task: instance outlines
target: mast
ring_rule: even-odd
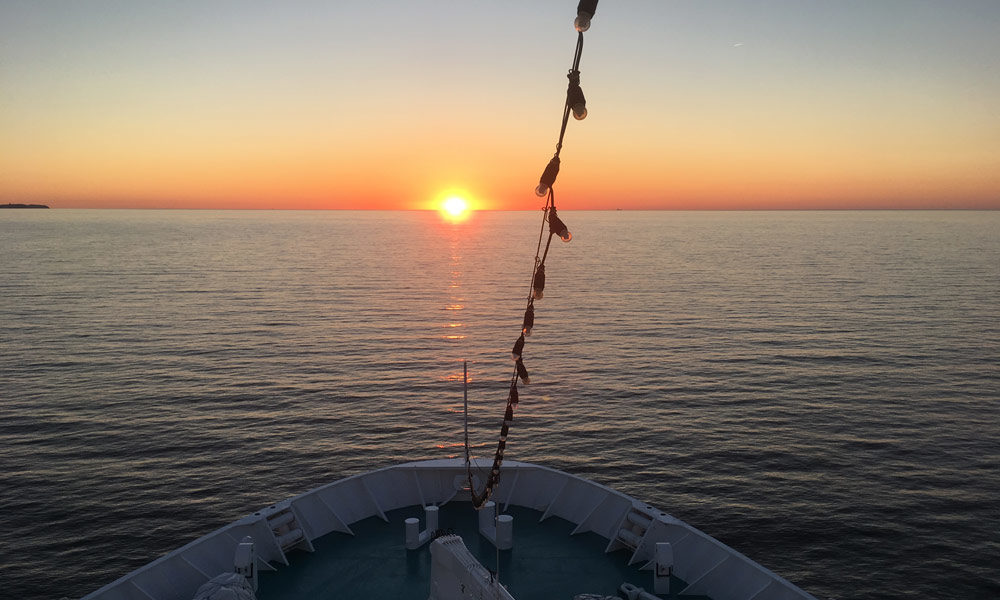
[[[469,433],[468,428],[468,386],[467,365],[467,361],[463,359],[463,389],[464,411],[464,435],[465,457],[465,465],[468,471],[470,467]]]

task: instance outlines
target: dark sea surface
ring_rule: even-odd
[[[533,384],[523,387],[506,457],[546,464],[605,483],[682,518],[823,599],[999,598],[1000,582],[1000,212],[568,212],[560,213],[575,235],[571,243],[552,242],[545,291],[524,356]],[[492,456],[512,366],[508,352],[519,331],[540,224],[540,212],[482,213],[459,225],[425,212],[282,212],[53,210],[0,213],[0,594],[7,598],[77,598],[193,539],[271,503],[342,477],[409,460],[455,456],[461,452],[462,359],[470,360],[472,432],[478,455]]]

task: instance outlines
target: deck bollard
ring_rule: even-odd
[[[407,550],[413,550],[418,548],[433,538],[439,527],[439,508],[436,506],[425,506],[425,515],[426,527],[424,531],[419,531],[419,519],[413,517],[405,519],[404,523],[405,535],[405,546]]]
[[[494,501],[487,501],[478,512],[479,531],[488,537],[492,537],[486,533],[493,530],[496,513],[496,506]]]
[[[479,532],[500,550],[508,550],[512,548],[513,542],[513,517],[509,515],[497,515],[498,510],[496,504],[492,501],[487,501],[478,512]]]
[[[432,537],[439,528],[439,507],[435,506],[427,506],[425,509],[426,531]]]
[[[419,547],[419,518],[408,518],[404,520],[405,536],[405,546],[407,550],[412,550]]]
[[[508,550],[512,548],[513,542],[513,516],[504,514],[497,517],[496,528],[496,545],[499,550]]]
[[[657,542],[655,546],[654,592],[657,594],[669,594],[670,588],[670,579],[674,562],[672,547],[671,543],[667,542]]]

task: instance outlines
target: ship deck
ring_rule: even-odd
[[[470,502],[451,502],[440,507],[439,529],[461,536],[469,550],[488,570],[497,571],[498,557],[500,580],[517,600],[571,599],[578,594],[588,593],[614,596],[624,581],[652,592],[652,573],[627,564],[630,554],[623,549],[606,554],[607,540],[592,532],[570,535],[575,525],[556,516],[540,521],[541,512],[511,505],[505,513],[514,516],[514,548],[498,552],[492,544],[478,532],[477,515]],[[259,573],[258,600],[332,600],[338,598],[373,598],[426,600],[430,590],[431,557],[428,543],[416,550],[406,550],[404,546],[404,519],[411,517],[420,518],[423,528],[423,510],[420,505],[385,512],[388,522],[375,516],[350,524],[354,535],[334,531],[312,541],[316,552],[294,551],[288,556],[289,566],[279,565],[277,571]],[[685,583],[675,577],[671,583],[671,592],[684,589]],[[704,596],[683,596],[693,600]]]

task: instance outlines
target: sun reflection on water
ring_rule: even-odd
[[[449,312],[449,320],[440,325],[445,331],[438,337],[450,343],[454,343],[466,339],[466,335],[454,331],[459,328],[463,328],[467,325],[460,317],[461,311],[465,310],[465,298],[462,292],[462,279],[463,273],[461,244],[464,234],[461,229],[450,228],[445,230],[448,237],[450,263],[449,267],[448,298],[442,309]],[[461,368],[445,377],[447,381],[463,381],[463,374]],[[454,359],[457,364],[461,362],[461,358],[449,357]]]

